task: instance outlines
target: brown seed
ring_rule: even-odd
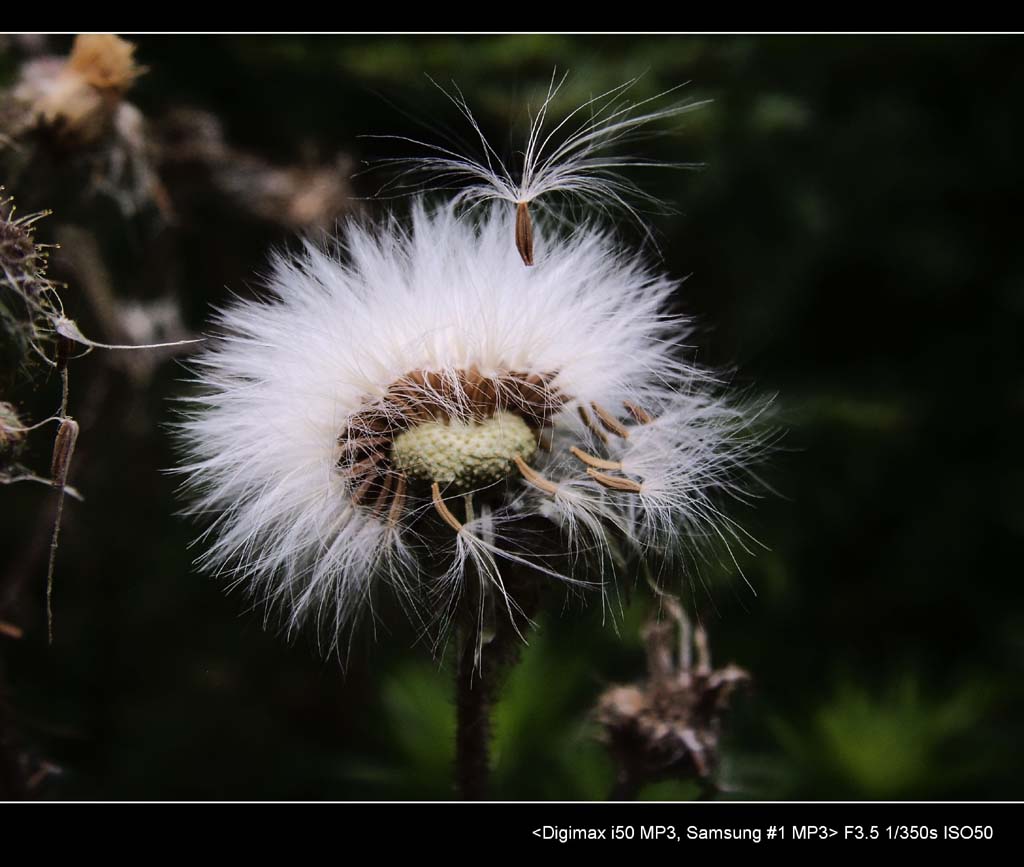
[[[347,478],[354,478],[365,475],[372,472],[378,463],[385,459],[385,455],[381,452],[374,452],[362,461],[348,466],[342,466],[341,469]]]
[[[443,520],[457,532],[462,530],[463,526],[446,505],[441,495],[439,485],[435,480],[431,487],[433,503],[435,508]]]
[[[558,489],[557,485],[546,478],[528,465],[518,453],[513,458],[514,463],[527,482],[542,491],[550,495],[556,494]]]
[[[642,489],[642,484],[630,479],[612,476],[589,467],[586,472],[596,481],[605,487],[613,490],[622,491],[633,493],[640,493]]]
[[[600,405],[595,402],[591,402],[591,406],[600,421],[606,429],[624,439],[629,438],[629,430],[617,420],[613,415]]]
[[[605,432],[592,418],[587,410],[583,405],[578,405],[578,412],[585,425],[600,439],[602,443],[607,444],[608,438]]]
[[[404,474],[399,474],[397,483],[388,515],[388,520],[389,526],[394,527],[398,522],[402,515],[406,496],[407,478]]]
[[[624,406],[633,418],[640,424],[648,424],[652,422],[653,418],[648,412],[638,405],[631,402],[624,402]]]
[[[439,373],[419,370],[405,374],[393,383],[382,398],[367,402],[366,408],[352,417],[339,438],[339,442],[366,440],[384,447],[399,432],[422,422],[434,420],[445,420],[453,416],[463,420],[491,418],[499,410],[511,411],[521,415],[533,427],[540,428],[547,424],[558,409],[569,400],[550,384],[556,375],[506,371],[488,375],[472,367],[466,370],[456,370],[443,377]]]
[[[530,266],[534,265],[533,250],[533,236],[532,221],[529,211],[527,202],[518,202],[515,229],[515,239],[517,248],[525,265]]]
[[[382,513],[390,495],[395,479],[395,474],[388,473],[385,477],[380,490],[374,502],[372,509],[374,516],[378,515]]]
[[[351,496],[351,500],[354,505],[362,505],[376,480],[374,476],[367,476],[361,483]]]
[[[621,470],[622,466],[621,462],[603,459],[593,455],[577,447],[573,446],[569,449],[573,455],[586,464],[597,469],[612,470]]]

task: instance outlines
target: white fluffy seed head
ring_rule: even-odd
[[[564,237],[537,225],[538,266],[524,267],[513,244],[513,210],[496,204],[468,219],[450,205],[431,211],[417,201],[408,226],[393,218],[373,228],[350,221],[334,246],[306,245],[301,255],[276,257],[261,300],[235,300],[217,315],[218,333],[194,363],[195,386],[178,429],[191,512],[210,520],[199,563],[281,608],[291,628],[313,620],[335,641],[371,604],[378,587],[390,585],[422,622],[446,621],[468,585],[495,595],[514,618],[517,608],[504,589],[502,569],[531,569],[541,581],[600,585],[628,548],[669,550],[704,537],[726,537],[734,532],[715,504],[715,492],[739,493],[738,478],[760,440],[750,432],[751,414],[723,400],[712,377],[686,360],[679,346],[690,326],[668,309],[676,284],[618,247],[608,233],[587,225]],[[566,554],[560,562],[586,564],[582,581],[551,559],[552,546]],[[574,447],[604,462],[600,471],[579,459]],[[549,537],[539,544],[537,526]]]

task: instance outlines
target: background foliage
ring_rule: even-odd
[[[1020,44],[1010,39],[925,37],[502,37],[139,37],[137,59],[149,68],[130,94],[148,119],[181,105],[203,108],[219,117],[233,145],[285,165],[344,151],[361,161],[387,152],[366,134],[403,134],[436,140],[424,123],[465,133],[453,108],[425,76],[458,83],[489,135],[510,143],[556,67],[571,71],[559,110],[644,72],[633,93],[644,98],[686,81],[685,95],[714,100],[641,147],[650,157],[707,163],[702,171],[647,170],[635,178],[680,211],[651,217],[668,271],[686,278],[678,304],[701,321],[700,359],[735,368],[738,384],[774,393],[786,437],[765,473],[780,494],[735,515],[768,549],[741,561],[752,588],[714,568],[691,595],[709,629],[716,660],[740,663],[755,679],[731,717],[724,773],[733,798],[1017,798],[1024,762],[1018,743],[1024,712],[1024,624],[1018,555],[1024,529],[1021,447],[1023,289]],[[261,628],[261,615],[191,569],[193,528],[177,517],[167,430],[183,372],[170,361],[140,390],[127,375],[105,377],[102,395],[88,391],[103,358],[93,353],[74,367],[82,431],[72,479],[88,500],[67,505],[58,567],[56,643],[46,647],[43,604],[49,492],[25,485],[0,489],[0,583],[28,575],[28,591],[13,613],[26,637],[0,640],[0,652],[22,742],[59,768],[35,792],[43,798],[450,798],[453,721],[449,669],[431,658],[395,611],[382,610],[383,628],[359,635],[345,676],[307,640],[289,647]],[[613,774],[586,714],[603,687],[644,673],[639,631],[647,603],[639,591],[615,630],[596,606],[555,612],[534,637],[498,711],[495,795],[507,798],[604,798]],[[156,231],[144,215],[129,221],[111,267],[121,297],[146,297],[173,274],[187,325],[201,330],[211,306],[250,286],[271,244],[288,244],[291,232],[202,204],[172,229],[179,254],[171,263],[141,256],[141,237]],[[7,397],[41,419],[53,410],[54,381],[41,377]],[[62,294],[71,316],[87,326],[91,315],[72,280]],[[8,186],[23,208],[56,207],[36,189]],[[643,797],[690,798],[696,790],[672,783],[649,787]],[[0,55],[0,74],[12,81],[20,58],[13,42]],[[381,179],[372,173],[354,178],[354,195],[372,197]],[[49,442],[35,444],[45,467]]]

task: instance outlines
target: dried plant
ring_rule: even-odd
[[[682,606],[673,597],[662,595],[668,620],[654,620],[644,629],[649,675],[642,684],[610,687],[600,698],[595,713],[604,740],[616,766],[617,778],[613,799],[632,799],[645,784],[665,779],[695,780],[707,794],[719,788],[715,775],[718,766],[722,719],[736,688],[750,679],[747,672],[731,663],[718,670],[712,667],[707,636],[702,626],[693,628]]]
[[[324,627],[330,647],[369,606],[379,585],[391,585],[423,623],[449,623],[472,582],[482,582],[480,628],[489,605],[518,622],[522,611],[503,583],[502,563],[576,589],[606,590],[622,548],[665,553],[712,538],[738,538],[736,528],[715,506],[715,495],[744,493],[742,471],[763,443],[752,427],[758,412],[726,398],[710,373],[688,362],[680,346],[688,323],[665,312],[676,283],[633,260],[601,229],[582,229],[569,238],[542,234],[540,264],[524,270],[510,242],[510,214],[491,208],[476,224],[459,218],[451,205],[432,212],[416,205],[409,232],[393,220],[372,231],[351,223],[346,229],[347,262],[337,252],[308,245],[301,259],[277,258],[264,301],[237,301],[219,313],[220,336],[194,366],[199,395],[188,398],[188,419],[179,427],[194,514],[215,516],[200,564],[283,610],[290,632],[310,619]],[[448,562],[435,576],[439,550]]]

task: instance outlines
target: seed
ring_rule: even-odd
[[[587,473],[596,481],[600,484],[609,489],[634,493],[640,493],[642,489],[642,485],[634,480],[612,476],[588,467]]]
[[[515,231],[515,239],[517,248],[525,265],[530,266],[534,265],[533,250],[533,237],[532,220],[528,208],[528,203],[524,201],[518,203],[517,209]]]
[[[431,489],[433,502],[435,508],[443,520],[447,523],[458,533],[463,529],[463,524],[457,519],[444,502],[440,492],[439,484],[435,481],[432,485]]]

